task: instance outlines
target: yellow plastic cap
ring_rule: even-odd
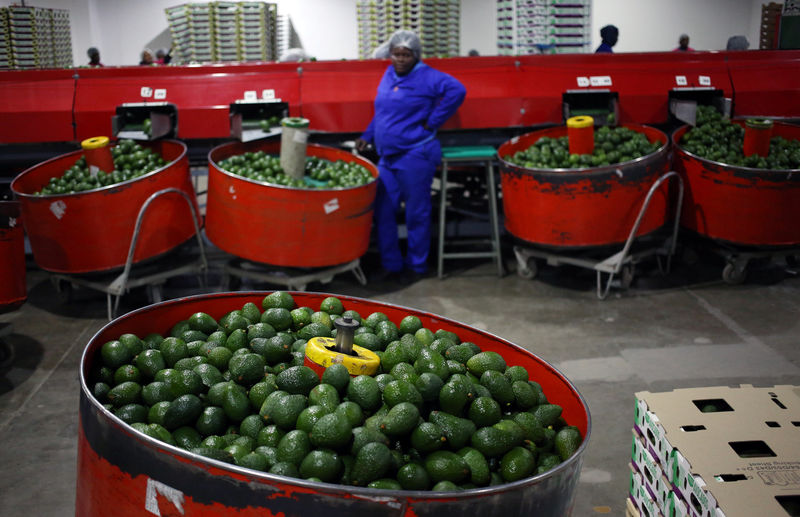
[[[334,364],[343,364],[351,375],[373,375],[377,372],[380,362],[379,357],[373,352],[365,348],[355,345],[352,348],[354,355],[348,355],[340,353],[335,349],[335,339],[324,337],[314,337],[306,343],[305,352],[306,357],[314,363],[326,368]]]
[[[98,136],[83,140],[81,143],[81,147],[84,149],[95,149],[104,147],[108,145],[110,141],[108,137],[104,136]]]
[[[589,127],[594,125],[594,119],[590,116],[575,116],[567,119],[567,127],[579,129]]]

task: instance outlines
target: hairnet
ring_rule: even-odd
[[[99,55],[99,50],[95,47],[91,47],[87,50],[87,54],[90,58],[91,57],[94,55]]]
[[[602,27],[600,31],[601,38],[604,40],[609,40],[614,39],[618,37],[619,31],[617,27],[613,25],[607,25]]]
[[[688,34],[684,34],[686,33],[679,35],[679,41],[684,39],[688,40],[689,38]]]
[[[419,37],[413,31],[401,29],[395,32],[389,39],[389,51],[396,47],[403,47],[409,49],[412,53],[415,59],[420,59],[421,55],[421,43]]]
[[[744,35],[737,35],[729,38],[728,40],[726,50],[747,50],[749,47],[749,42]]]

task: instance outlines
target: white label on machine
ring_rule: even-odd
[[[249,90],[244,92],[244,100],[247,101],[256,101],[257,99],[257,92],[254,90]]]
[[[59,221],[64,216],[66,209],[66,203],[62,200],[52,202],[50,205],[50,210]]]
[[[162,100],[166,99],[167,91],[168,90],[161,88],[163,89],[158,89],[154,90],[154,99],[157,100]]]
[[[326,215],[327,215],[339,209],[339,203],[338,198],[333,198],[325,203],[323,206]]]
[[[13,217],[9,217],[8,222],[9,229],[10,228],[15,228],[17,224],[17,219]]]
[[[701,86],[710,86],[711,84],[711,80],[709,76],[700,75],[699,77],[698,75],[698,81]]]
[[[153,92],[152,88],[145,86],[146,87],[141,87],[140,92],[141,97],[146,98],[148,98],[152,96]]]
[[[262,90],[262,99],[265,100],[274,100],[275,98],[275,93],[274,89],[266,89]]]
[[[92,178],[96,178],[100,168],[95,165],[89,165],[89,171],[90,175]]]
[[[159,499],[165,500],[173,506],[181,515],[186,514],[183,507],[184,501],[184,494],[180,491],[148,477],[146,491],[145,510],[157,516],[161,516],[159,505]],[[173,515],[173,510],[168,513]]]
[[[688,82],[686,76],[682,75],[676,75],[675,78],[676,85],[681,86],[687,86]]]
[[[307,142],[308,138],[308,133],[304,131],[295,131],[294,135],[293,136],[293,141],[299,143],[303,144]]]
[[[580,87],[586,87],[590,86],[590,81],[588,77],[577,77],[577,85]]]
[[[591,86],[612,86],[612,81],[610,76],[590,76],[590,82]]]

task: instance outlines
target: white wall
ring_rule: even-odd
[[[614,52],[631,52],[671,50],[677,46],[680,33],[687,33],[690,37],[690,46],[697,50],[718,50],[725,49],[728,38],[733,35],[742,34],[747,36],[752,48],[757,48],[761,1],[754,0],[594,0],[593,5],[592,27],[593,43],[592,48],[596,48],[600,43],[599,29],[608,24],[616,25],[620,32],[619,41],[614,48]],[[754,23],[751,16],[757,8],[758,18]]]
[[[599,28],[613,22],[620,30],[620,37],[615,52],[660,51],[675,48],[680,33],[690,34],[690,46],[699,50],[724,50],[728,37],[735,34],[745,34],[755,49],[758,45],[761,0],[594,0],[592,22],[593,48],[599,44]],[[155,48],[168,46],[168,26],[164,9],[189,0],[29,0],[25,4],[45,7],[70,9],[74,63],[81,66],[87,62],[86,49],[93,45],[100,49],[102,62],[107,65],[134,65],[138,63],[141,50],[148,46]],[[279,13],[289,15],[306,51],[321,60],[356,59],[358,54],[357,43],[356,0],[273,0],[278,6]],[[484,55],[496,54],[496,13],[494,0],[461,0],[461,54],[474,48]],[[0,0],[0,6],[10,5],[12,0]]]

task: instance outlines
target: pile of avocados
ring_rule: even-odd
[[[99,171],[93,176],[90,171],[84,156],[77,159],[74,165],[65,171],[61,176],[51,177],[47,185],[33,195],[55,195],[70,194],[92,190],[114,185],[139,177],[166,166],[167,162],[157,153],[145,147],[130,139],[121,139],[111,150],[115,170],[109,171]]]
[[[594,131],[594,150],[592,154],[569,154],[569,140],[567,136],[555,138],[543,137],[538,140],[529,148],[504,157],[507,162],[522,167],[536,169],[576,169],[608,166],[612,164],[627,162],[652,153],[661,148],[664,144],[660,142],[650,142],[645,134],[626,127],[617,127],[601,126]]]
[[[255,151],[234,155],[220,161],[219,166],[227,172],[252,180],[268,184],[299,188],[321,189],[350,188],[364,185],[375,180],[367,168],[356,162],[348,162],[341,160],[333,161],[313,156],[306,157],[305,168],[305,175],[303,179],[295,179],[285,173],[280,165],[280,156],[267,154],[263,151]]]
[[[731,122],[712,106],[698,105],[695,126],[682,136],[680,146],[686,151],[702,158],[729,165],[761,169],[800,169],[800,140],[787,140],[780,136],[771,137],[769,155],[764,158],[755,154],[745,157],[743,151],[743,142],[745,130],[741,125]]]
[[[128,333],[99,347],[88,384],[98,402],[120,419],[146,435],[203,456],[258,471],[328,483],[395,490],[452,491],[503,484],[546,472],[572,456],[583,441],[579,429],[563,420],[561,407],[549,402],[541,387],[521,365],[508,365],[501,355],[461,340],[453,331],[425,329],[417,316],[409,315],[394,323],[382,311],[364,315],[345,309],[338,297],[326,297],[318,308],[298,307],[290,293],[277,290],[265,296],[260,307],[251,302],[216,319],[201,311],[175,324],[167,335],[151,334],[141,337]],[[354,344],[373,350],[382,359],[378,374],[351,376],[342,364],[331,365],[321,376],[303,364],[305,342],[315,336],[335,337],[334,319],[347,315],[362,324],[355,332]]]

